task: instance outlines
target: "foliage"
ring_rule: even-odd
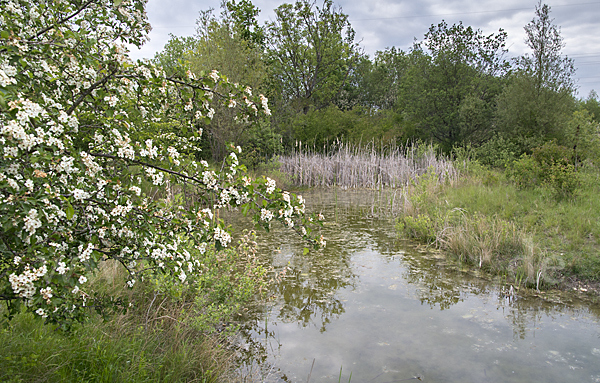
[[[563,39],[560,35],[560,30],[549,16],[550,12],[550,7],[540,2],[536,7],[535,18],[524,27],[527,35],[526,43],[532,50],[532,56],[525,55],[515,60],[517,72],[498,99],[498,112],[497,117],[500,130],[512,137],[533,137],[538,136],[545,140],[555,139],[561,142],[568,118],[574,110],[574,100],[572,95],[575,88],[573,77],[575,71],[573,60],[562,56],[561,51],[564,46]]]
[[[505,168],[515,160],[519,158],[523,151],[522,147],[518,143],[513,140],[510,140],[501,135],[495,135],[489,140],[474,149],[475,155],[478,161],[484,165],[496,168]]]
[[[560,141],[564,140],[564,132],[568,120],[574,110],[575,105],[573,97],[567,92],[556,92],[548,88],[536,89],[535,79],[526,73],[518,72],[510,78],[509,82],[497,99],[497,106],[496,119],[500,133],[510,140],[525,143],[529,141],[539,145],[541,141],[553,139]],[[534,146],[530,146],[525,149],[530,152]]]
[[[575,194],[581,183],[579,175],[573,161],[573,151],[552,141],[547,143],[540,147],[534,149],[532,156],[524,155],[518,161],[514,161],[510,169],[509,173],[511,177],[519,187],[524,188],[538,186],[548,187],[557,199],[568,198],[572,198]]]
[[[255,170],[260,163],[266,163],[275,156],[283,151],[282,136],[277,133],[270,122],[264,120],[252,125],[244,133],[240,140],[245,143],[245,148],[240,157],[240,161],[248,167]]]
[[[307,0],[299,0],[292,4],[284,4],[275,9],[276,19],[267,24],[268,41],[267,50],[267,58],[274,89],[286,103],[291,103],[294,110],[306,113],[312,106],[319,108],[329,105],[336,97],[346,83],[350,72],[359,56],[357,45],[354,41],[355,33],[351,27],[347,15],[330,0],[325,0],[320,8]]]
[[[297,114],[291,123],[293,134],[297,141],[318,151],[322,151],[332,143],[337,140],[347,141],[358,144],[362,142],[369,142],[373,140],[388,142],[399,139],[402,133],[397,115],[390,111],[383,111],[375,112],[369,109],[357,106],[350,110],[342,110],[336,106],[332,105],[319,110],[311,109],[305,114]]]
[[[574,112],[565,129],[564,140],[566,146],[572,148],[575,166],[579,166],[583,162],[588,162],[596,165],[600,164],[600,125],[586,109],[583,108]]]
[[[398,106],[416,125],[416,136],[422,139],[439,143],[447,153],[453,146],[468,143],[480,143],[489,138],[493,130],[492,117],[494,112],[495,96],[501,91],[501,77],[508,71],[508,64],[503,58],[506,34],[502,29],[496,34],[484,36],[481,31],[466,27],[461,23],[449,27],[444,21],[436,26],[432,25],[423,42],[414,45],[411,53],[413,65],[408,69],[402,82]]]
[[[188,66],[189,59],[198,44],[197,38],[195,36],[179,37],[169,33],[169,40],[161,52],[158,52],[153,59],[156,65],[162,67],[168,77],[177,75],[181,76],[185,75],[185,71]]]
[[[250,87],[255,92],[264,92],[264,84],[267,74],[263,59],[262,49],[259,43],[262,38],[262,29],[253,27],[256,23],[255,18],[259,11],[249,2],[243,1],[239,3],[230,2],[223,5],[223,11],[218,17],[213,14],[212,10],[202,12],[197,22],[198,26],[197,30],[196,43],[193,50],[186,55],[191,71],[197,75],[208,68],[219,68],[220,72],[232,83],[243,84]],[[249,130],[256,130],[257,126],[236,118],[235,108],[229,108],[229,105],[215,106],[215,116],[205,127],[206,133],[203,138],[208,142],[212,159],[221,162],[228,152],[228,143],[235,142],[246,151],[248,147]],[[267,119],[268,115],[262,118]]]
[[[149,62],[131,62],[122,43],[140,45],[146,40],[148,28],[143,1],[44,2],[36,4],[24,0],[16,2],[2,1],[3,32],[0,37],[0,147],[0,298],[6,302],[11,315],[17,313],[22,302],[30,312],[66,328],[90,315],[91,308],[102,314],[126,308],[125,301],[118,297],[96,293],[87,283],[103,262],[110,259],[117,261],[129,274],[127,283],[131,287],[145,274],[164,274],[181,284],[192,283],[202,269],[200,256],[212,245],[217,251],[228,247],[232,237],[224,221],[215,212],[234,205],[268,229],[271,220],[276,220],[295,230],[317,247],[325,242],[311,238],[310,223],[317,220],[305,213],[303,198],[282,191],[268,178],[253,180],[245,176],[237,158],[241,148],[233,147],[220,169],[212,170],[207,163],[185,153],[196,153],[202,131],[198,126],[211,122],[217,103],[238,111],[238,119],[251,120],[270,112],[265,96],[253,96],[250,88],[231,83],[214,69],[211,73],[185,71],[185,76],[166,76],[163,70]],[[141,189],[144,184],[178,187],[185,191],[185,208],[167,195],[161,199],[150,197]],[[177,133],[157,140],[140,138],[148,127],[158,122],[178,127]]]
[[[520,70],[528,73],[533,77],[536,91],[546,87],[558,93],[566,91],[570,93],[575,89],[575,85],[573,77],[575,71],[573,59],[561,56],[561,51],[565,45],[562,37],[560,34],[560,28],[553,24],[554,19],[550,18],[550,7],[546,4],[542,4],[541,1],[536,5],[535,16],[524,28],[527,36],[525,42],[532,51],[532,55],[525,55],[517,59],[517,65]]]
[[[600,102],[598,99],[598,94],[592,89],[586,99],[580,101],[580,107],[588,112],[596,123],[600,123]]]
[[[196,286],[188,291],[189,300],[193,300],[192,313],[188,319],[188,324],[197,330],[207,333],[221,331],[225,334],[231,334],[238,329],[234,324],[243,307],[247,306],[250,301],[257,298],[264,298],[267,286],[267,274],[270,270],[258,260],[256,237],[255,232],[250,232],[243,235],[237,247],[223,250],[219,252],[214,250],[206,253],[203,260],[203,269]]]
[[[346,110],[351,109],[357,106],[379,111],[384,110],[390,110],[395,107],[399,93],[399,88],[410,65],[410,55],[393,47],[382,51],[377,51],[372,61],[367,55],[360,55],[355,65],[349,73],[347,82],[335,100],[335,104],[341,109]]]
[[[409,238],[425,243],[430,244],[435,242],[437,238],[437,233],[436,222],[428,215],[418,214],[417,216],[409,215],[404,216],[397,222],[396,228],[406,236]]]
[[[225,6],[230,15],[236,30],[242,39],[257,46],[262,46],[264,43],[265,33],[264,28],[259,26],[256,18],[260,12],[258,8],[252,4],[251,0],[241,0],[238,2],[232,0],[225,3]]]
[[[410,57],[404,52],[393,47],[382,51],[376,52],[373,62],[368,71],[361,73],[362,81],[359,88],[363,98],[362,105],[377,109],[393,109],[396,105],[398,99],[400,86],[411,63],[409,61]]]

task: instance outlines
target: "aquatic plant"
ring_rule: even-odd
[[[288,154],[279,156],[280,169],[283,173],[288,174],[294,184],[299,186],[320,187],[328,187],[337,186],[345,188],[378,188],[389,187],[396,188],[407,185],[413,180],[432,169],[440,182],[454,182],[458,176],[456,169],[449,159],[437,153],[434,146],[413,144],[405,146],[399,146],[394,143],[386,145],[372,141],[367,144],[351,144],[341,141],[337,141],[322,151],[299,144]]]

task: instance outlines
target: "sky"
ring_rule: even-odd
[[[531,52],[525,43],[524,26],[533,19],[537,0],[505,0],[501,2],[488,0],[334,0],[335,6],[340,6],[349,19],[362,49],[371,57],[377,52],[393,46],[406,51],[411,47],[415,38],[421,41],[432,24],[438,24],[444,19],[449,26],[462,21],[464,25],[479,29],[486,35],[496,33],[502,27],[508,34],[507,45],[509,58]],[[585,99],[593,88],[600,93],[600,34],[600,1],[572,0],[555,0],[546,2],[551,8],[550,16],[554,19],[554,24],[560,27],[565,46],[562,53],[575,60],[578,97]],[[195,21],[198,17],[199,11],[214,8],[217,14],[220,10],[220,0],[149,0],[146,11],[153,29],[150,35],[150,41],[139,50],[133,46],[130,56],[135,59],[152,57],[164,47],[171,34],[178,36],[192,36],[195,32]],[[259,20],[260,24],[275,19],[274,9],[285,2],[290,3],[294,1],[260,0],[251,0],[260,9]],[[316,0],[319,5],[322,0]]]

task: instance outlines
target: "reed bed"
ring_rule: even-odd
[[[440,181],[455,181],[458,177],[458,173],[451,160],[437,153],[434,147],[414,144],[403,146],[393,144],[383,145],[373,142],[364,145],[358,144],[350,144],[338,141],[333,144],[322,152],[318,152],[313,148],[299,145],[289,154],[279,156],[280,171],[289,176],[293,184],[298,186],[319,187],[366,188],[380,189],[386,187],[398,188],[407,185],[413,180],[426,173],[430,170],[434,172]]]

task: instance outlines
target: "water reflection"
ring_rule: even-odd
[[[420,251],[408,243],[398,240],[391,220],[384,215],[381,201],[391,200],[378,193],[339,192],[335,193],[316,193],[305,196],[312,211],[321,211],[328,219],[323,231],[329,245],[324,251],[302,256],[303,243],[292,233],[276,229],[262,238],[263,259],[273,266],[282,280],[271,288],[273,299],[269,304],[249,311],[246,317],[249,355],[269,366],[275,364],[283,371],[275,381],[306,381],[310,372],[313,381],[338,381],[340,367],[353,372],[352,381],[396,381],[422,375],[426,381],[574,381],[583,377],[588,381],[600,380],[600,331],[598,327],[599,308],[572,295],[560,293],[507,293],[507,287],[485,276],[450,263],[436,253]]]

